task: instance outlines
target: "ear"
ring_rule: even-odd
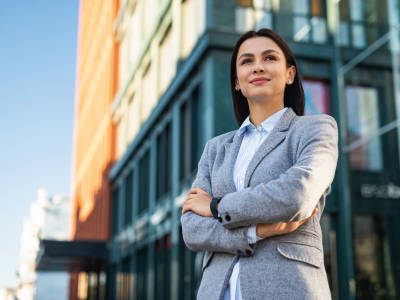
[[[240,89],[239,83],[237,77],[235,80],[235,88],[237,85],[238,89],[237,91],[241,90]]]
[[[287,68],[287,74],[286,78],[287,78],[286,82],[288,82],[290,80],[293,84],[295,77],[296,73],[296,69],[295,66],[290,66],[292,67]]]

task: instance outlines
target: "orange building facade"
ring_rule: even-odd
[[[111,212],[111,200],[110,183],[108,177],[109,171],[115,159],[114,127],[110,108],[117,90],[118,78],[118,54],[114,31],[114,24],[118,9],[118,0],[81,0],[79,10],[79,22],[76,77],[73,153],[72,165],[71,192],[73,203],[71,239],[75,241],[88,241],[105,242],[110,240],[111,234],[110,216]],[[85,299],[90,291],[90,285],[86,283],[94,280],[101,284],[103,274],[81,270],[82,272],[72,272],[70,279],[70,294],[69,299]]]

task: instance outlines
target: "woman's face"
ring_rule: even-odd
[[[294,65],[288,68],[284,54],[278,45],[272,39],[265,37],[253,37],[243,42],[239,49],[236,62],[236,72],[237,76],[236,85],[238,88],[247,99],[255,103],[261,103],[267,101],[282,101],[283,105],[284,93],[286,85],[293,83],[296,71]]]

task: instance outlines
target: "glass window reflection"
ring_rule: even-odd
[[[372,87],[352,86],[346,86],[346,92],[347,115],[348,131],[348,136],[350,149],[349,156],[349,163],[351,168],[361,170],[378,171],[383,169],[383,164],[381,140],[379,137],[372,139],[368,137],[379,129],[378,90]]]

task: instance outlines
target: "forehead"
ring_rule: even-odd
[[[275,41],[267,37],[259,36],[256,37],[253,37],[248,39],[243,42],[239,48],[237,58],[238,58],[244,53],[250,53],[255,55],[259,54],[264,51],[267,50],[271,49],[276,51],[281,55],[283,55],[282,51]]]

